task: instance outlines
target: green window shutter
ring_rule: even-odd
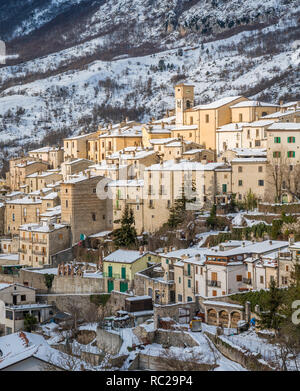
[[[122,279],[126,279],[126,268],[124,267],[122,267],[121,272],[121,277]]]
[[[225,193],[227,192],[227,184],[223,184],[222,187],[222,192]]]
[[[191,280],[189,278],[188,282],[188,286],[190,289],[191,285]]]
[[[275,137],[274,139],[274,143],[281,143],[281,138],[279,137]]]
[[[181,283],[181,277],[179,277],[179,283]]]
[[[166,260],[166,264],[169,264],[169,260],[167,258]]]
[[[112,277],[112,266],[108,266],[108,277]]]
[[[192,274],[191,273],[191,268],[189,263],[188,265],[188,275]]]

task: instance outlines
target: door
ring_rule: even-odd
[[[108,277],[112,277],[112,266],[108,266]]]
[[[128,289],[128,283],[123,281],[121,281],[120,284],[120,292],[126,292]]]
[[[126,279],[126,269],[127,268],[123,267],[121,269],[121,277],[122,279]]]
[[[108,280],[108,290],[109,294],[113,289],[114,291],[114,281],[112,280]]]
[[[13,305],[17,305],[17,295],[13,295]]]

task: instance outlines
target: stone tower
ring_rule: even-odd
[[[193,107],[194,105],[194,87],[193,85],[185,84],[180,84],[175,86],[175,99],[176,121],[176,125],[179,126],[185,125],[184,116],[184,112],[185,110]]]

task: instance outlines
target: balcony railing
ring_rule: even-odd
[[[208,286],[212,287],[216,287],[220,288],[221,287],[221,283],[220,281],[212,280],[208,280],[207,283]]]
[[[243,283],[250,285],[252,284],[252,279],[250,278],[243,278]]]
[[[46,252],[41,251],[37,250],[32,250],[32,253],[36,255],[41,255],[46,256],[47,255]]]
[[[25,249],[20,248],[19,247],[18,252],[25,254],[27,254],[27,250]]]
[[[119,273],[108,274],[110,273],[104,272],[103,273],[103,277],[113,278],[114,279],[129,280],[129,276],[127,274],[124,279]]]

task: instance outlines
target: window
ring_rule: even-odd
[[[188,275],[191,275],[191,266],[189,263],[187,266],[188,270],[187,268]]]
[[[274,137],[274,143],[281,143],[281,138],[279,137]]]
[[[205,122],[208,123],[209,123],[209,116],[207,113],[205,116]]]
[[[289,269],[289,266],[287,264],[286,266],[286,270],[288,273]]]
[[[65,205],[67,209],[68,207],[68,200],[66,200]]]
[[[191,288],[191,281],[192,280],[188,279],[188,288]]]
[[[287,141],[289,142],[287,143],[295,143],[295,137],[288,137]]]
[[[179,280],[179,285],[181,282],[181,277],[179,277],[178,282]]]
[[[189,133],[189,137],[192,138],[192,133]]]
[[[259,137],[259,129],[256,129],[256,137]]]
[[[96,214],[94,213],[92,213],[92,220],[95,221],[96,221]]]
[[[227,184],[222,184],[222,192],[225,193],[227,192]]]
[[[6,311],[6,319],[13,320],[13,312],[11,311]]]
[[[21,295],[21,301],[26,301],[26,295]]]
[[[243,171],[243,167],[241,166],[238,167],[238,172],[242,172]]]
[[[263,167],[261,166],[258,167],[258,172],[263,172]]]
[[[68,193],[68,189],[65,189],[65,193]]]
[[[242,275],[237,275],[236,278],[237,283],[238,282],[242,281]]]
[[[61,232],[58,236],[59,240],[62,240],[63,238],[63,234]]]
[[[274,152],[273,153],[273,158],[277,158],[281,157],[281,152],[277,151],[276,151]]]
[[[166,264],[169,264],[169,260],[167,258],[166,260]]]
[[[258,146],[256,147],[261,146],[261,141],[259,140],[255,140],[255,146]]]
[[[243,181],[242,180],[238,180],[238,186],[242,186],[243,185]]]
[[[239,122],[242,122],[243,120],[243,114],[241,113],[239,113]]]
[[[95,195],[96,192],[96,188],[93,188],[93,192]]]
[[[258,180],[258,186],[264,186],[264,180]]]
[[[217,291],[215,290],[212,291],[212,296],[217,296]]]
[[[287,153],[287,157],[290,158],[294,158],[295,156],[295,151],[288,151]]]
[[[188,296],[187,299],[188,302],[191,302],[193,300],[192,297]]]
[[[12,220],[15,221],[15,214],[13,212],[12,216]]]
[[[178,294],[178,302],[182,302],[182,295],[180,294]]]
[[[190,125],[193,125],[193,117],[190,117]]]
[[[27,215],[27,209],[25,208],[24,207],[23,212],[24,217],[28,216]]]
[[[260,276],[260,283],[263,284],[264,282],[264,277],[262,276]]]

